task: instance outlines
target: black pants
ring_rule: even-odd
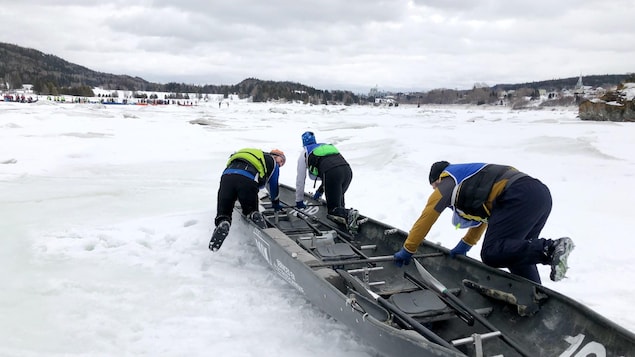
[[[482,261],[488,265],[499,268],[505,267],[509,269],[511,273],[524,277],[537,283],[541,283],[536,264],[541,263],[546,264],[545,247],[549,240],[538,237],[548,218],[552,207],[552,199],[549,189],[540,181],[530,177],[520,179],[507,188],[496,201],[492,210],[485,235],[481,252]]]
[[[347,211],[345,208],[345,194],[352,180],[352,171],[349,165],[340,165],[342,166],[337,166],[330,169],[325,172],[322,178],[326,202],[327,204],[327,209],[329,213],[343,217],[346,217]]]
[[[224,220],[228,220],[231,224],[232,217],[232,213],[237,199],[240,203],[243,214],[246,216],[258,209],[259,200],[258,196],[259,188],[257,182],[245,176],[238,174],[224,174],[221,178],[217,201],[217,212],[215,220],[215,226]]]

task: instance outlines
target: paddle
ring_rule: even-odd
[[[427,328],[410,316],[398,308],[393,304],[368,288],[356,277],[344,270],[338,269],[337,272],[348,282],[352,284],[354,289],[368,297],[374,299],[377,303],[385,308],[409,325],[414,330],[432,342],[459,353],[464,356],[457,348]]]
[[[340,266],[343,265],[362,263],[368,263],[385,262],[394,260],[394,255],[387,255],[385,256],[372,256],[367,258],[359,259],[353,259],[334,261],[327,261],[313,264],[309,264],[309,267],[326,267],[334,265]],[[436,253],[419,254],[411,256],[414,258],[428,258],[442,256],[445,254],[441,252]]]
[[[529,357],[533,355],[525,351],[520,345],[500,331],[486,319],[471,308],[453,294],[439,281],[431,274],[415,259],[413,259],[418,272],[427,283],[428,287],[429,287],[440,296],[444,297],[451,301],[465,312],[470,314],[473,319],[475,319],[485,327],[493,332],[500,332],[501,339],[523,356]]]

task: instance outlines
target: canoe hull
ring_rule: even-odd
[[[431,257],[417,259],[422,266],[472,310],[485,311],[487,321],[520,347],[515,349],[502,338],[488,338],[479,345],[467,343],[451,348],[432,342],[399,319],[392,311],[377,300],[393,301],[393,298],[421,290],[404,277],[404,273],[419,276],[414,264],[398,269],[388,258],[382,261],[372,260],[387,258],[400,248],[408,234],[395,228],[367,217],[362,218],[358,233],[352,234],[343,227],[327,219],[325,203],[305,196],[309,208],[299,211],[289,207],[284,214],[275,214],[266,198],[262,198],[263,212],[270,228],[260,229],[243,217],[261,254],[271,268],[317,307],[354,331],[360,339],[383,355],[454,356],[477,356],[481,347],[485,356],[499,355],[510,356],[524,355],[547,356],[630,356],[635,350],[635,335],[572,299],[533,282],[487,266],[476,260],[462,256],[452,260],[447,249],[424,241],[417,252]],[[480,323],[470,326],[450,312],[434,318],[416,317],[423,327],[450,344],[475,336],[485,336],[493,331]],[[292,205],[294,201],[294,189],[282,184],[280,190],[281,203]],[[342,256],[323,254],[332,247],[345,248],[355,253]],[[362,289],[356,282],[364,282]],[[341,270],[355,272],[350,275]]]

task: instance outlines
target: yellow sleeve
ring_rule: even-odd
[[[425,238],[432,226],[440,216],[441,212],[436,211],[435,207],[441,198],[441,194],[436,188],[429,198],[427,203],[419,218],[417,220],[412,227],[404,244],[404,248],[409,252],[414,254],[421,243]]]
[[[466,234],[462,239],[464,242],[472,246],[476,245],[485,231],[487,227],[487,223],[482,223],[480,226],[471,228],[469,229],[468,230]]]

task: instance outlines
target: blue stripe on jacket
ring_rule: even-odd
[[[249,178],[253,180],[255,180],[255,175],[247,171],[242,169],[228,168],[223,171],[223,175],[228,174],[239,174]]]
[[[279,191],[278,181],[279,179],[279,166],[275,163],[273,172],[267,181],[269,185],[269,193],[272,200],[278,199]],[[255,181],[255,175],[245,170],[232,168],[228,168],[224,170],[222,175],[229,174],[237,174],[242,175],[250,179]],[[261,189],[265,187],[264,185],[259,187]]]

